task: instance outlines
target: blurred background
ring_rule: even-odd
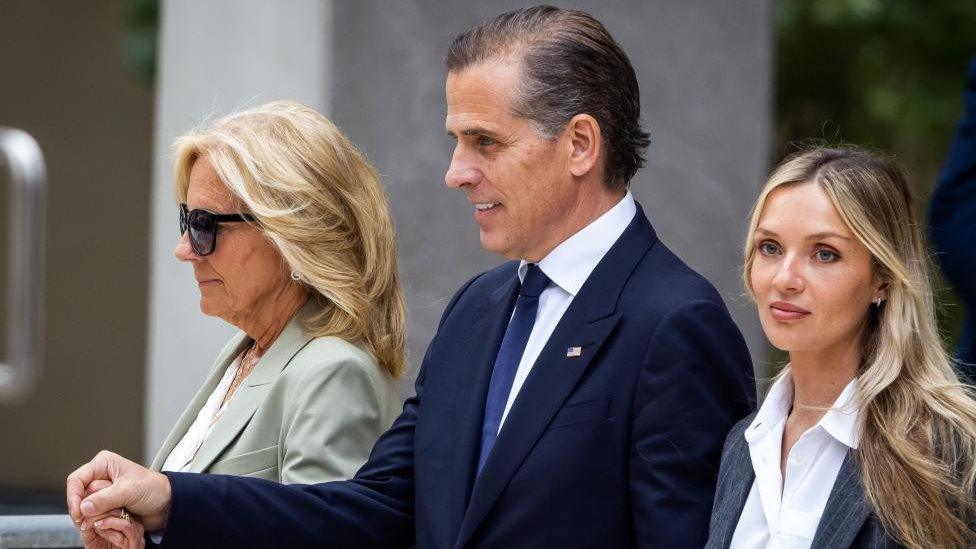
[[[405,396],[443,307],[461,282],[499,260],[481,251],[463,194],[444,190],[443,179],[452,146],[443,129],[443,51],[451,37],[474,23],[525,2],[294,0],[285,3],[265,0],[0,0],[0,126],[27,130],[40,144],[47,168],[46,237],[39,252],[46,262],[46,280],[38,280],[45,315],[41,375],[23,394],[0,405],[0,514],[63,513],[63,478],[103,447],[144,463],[154,452],[201,382],[232,328],[199,312],[191,270],[171,257],[178,235],[177,212],[170,188],[169,146],[174,138],[215,115],[281,98],[298,99],[329,115],[378,167],[390,198],[400,239],[400,259],[410,307],[410,375],[400,383]],[[717,285],[748,341],[761,379],[782,359],[766,347],[752,307],[741,290],[739,263],[747,213],[771,165],[806,143],[855,143],[892,152],[911,173],[922,215],[962,106],[963,72],[976,47],[976,3],[971,0],[748,0],[553,2],[589,11],[605,24],[631,58],[640,79],[644,120],[653,140],[646,167],[633,182],[633,190],[665,242]],[[953,345],[962,313],[951,290],[940,282],[940,317],[947,345]],[[8,287],[12,264],[25,258],[7,252],[12,228],[0,222],[0,287]],[[5,170],[0,170],[0,216],[7,220],[13,201]],[[7,361],[9,318],[0,318],[0,361]],[[0,312],[12,310],[12,296],[0,294]]]

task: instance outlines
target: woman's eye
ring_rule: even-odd
[[[816,252],[816,260],[827,263],[832,262],[840,257],[834,251],[826,249],[821,249]]]
[[[770,242],[763,242],[759,244],[758,249],[762,255],[775,255],[778,251],[778,247],[774,244]]]

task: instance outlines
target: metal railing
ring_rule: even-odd
[[[7,310],[7,363],[0,362],[0,403],[15,403],[25,401],[34,389],[42,368],[44,333],[44,322],[46,199],[46,178],[43,156],[37,142],[27,133],[18,129],[0,128],[0,164],[5,164],[11,178],[10,202],[0,216],[6,216],[9,224]]]
[[[82,547],[82,542],[68,515],[24,515],[20,516],[0,516],[0,549],[17,548],[75,548]]]

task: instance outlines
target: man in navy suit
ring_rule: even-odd
[[[642,163],[648,136],[639,126],[639,88],[630,61],[599,22],[583,12],[538,6],[506,13],[456,37],[447,55],[447,130],[457,141],[446,183],[467,193],[484,247],[513,260],[467,281],[449,303],[423,361],[415,392],[393,427],[380,438],[363,469],[350,481],[296,487],[218,475],[152,473],[105,451],[69,477],[69,510],[77,520],[123,506],[143,521],[148,531],[162,531],[166,547],[481,547],[701,547],[705,540],[722,444],[729,427],[751,411],[755,397],[747,348],[715,289],[662,244],[626,186]],[[85,486],[97,480],[114,482],[81,504]]]
[[[949,154],[931,198],[930,216],[933,244],[936,249],[938,259],[946,278],[951,282],[966,310],[964,325],[957,351],[957,358],[963,363],[959,365],[961,377],[969,383],[976,383],[976,56],[971,61],[966,78],[965,99],[965,114],[957,129]]]

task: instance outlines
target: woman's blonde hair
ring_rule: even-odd
[[[373,353],[381,367],[396,377],[405,370],[405,305],[397,267],[395,232],[388,205],[376,171],[334,124],[313,109],[293,101],[277,101],[225,116],[211,125],[178,138],[174,144],[174,175],[177,200],[185,202],[192,166],[197,159],[205,155],[229,191],[255,219],[254,224],[269,238],[290,268],[310,290],[317,312],[303,319],[305,329],[313,336],[331,335],[362,343]]]
[[[857,454],[865,490],[886,531],[909,548],[972,547],[974,510],[973,488],[976,477],[976,403],[969,388],[961,384],[943,347],[936,325],[927,256],[918,225],[910,189],[902,172],[891,161],[857,148],[817,148],[789,157],[773,171],[755,204],[745,247],[744,280],[748,292],[753,295],[750,272],[756,249],[753,239],[766,199],[776,189],[809,182],[820,185],[857,239],[870,251],[875,272],[885,284],[886,300],[880,307],[869,306],[857,386],[862,426]]]

